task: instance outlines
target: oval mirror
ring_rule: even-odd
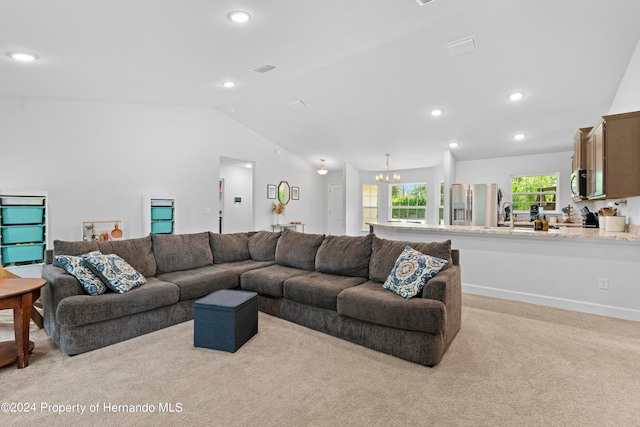
[[[287,181],[281,181],[278,186],[278,198],[280,202],[280,203],[285,205],[289,203],[290,197],[290,187]]]

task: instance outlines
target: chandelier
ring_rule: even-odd
[[[320,175],[326,175],[328,172],[327,168],[326,170],[324,164],[325,160],[323,159],[321,159],[321,164],[320,169],[317,170],[317,173]]]
[[[392,177],[390,177],[389,172],[389,160],[390,154],[386,154],[386,176],[382,173],[376,175],[376,182],[396,182],[400,181],[400,175],[396,173],[394,173]]]

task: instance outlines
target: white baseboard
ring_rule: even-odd
[[[588,302],[560,298],[542,295],[518,292],[507,290],[469,284],[462,284],[462,291],[466,293],[471,294],[516,301],[546,306],[580,312],[623,319],[625,320],[640,321],[640,310],[635,310],[626,308],[596,304]]]

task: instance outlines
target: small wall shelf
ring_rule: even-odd
[[[175,202],[176,200],[174,196],[153,196],[145,195],[143,198],[143,234],[148,235],[149,233],[160,234],[175,234]]]
[[[82,241],[101,240],[122,240],[124,236],[123,224],[122,220],[92,220],[88,221],[82,221]]]

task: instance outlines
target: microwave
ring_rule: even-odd
[[[577,169],[572,173],[571,178],[571,183],[572,201],[579,201],[583,200],[587,198],[587,175],[586,170],[582,169]]]

